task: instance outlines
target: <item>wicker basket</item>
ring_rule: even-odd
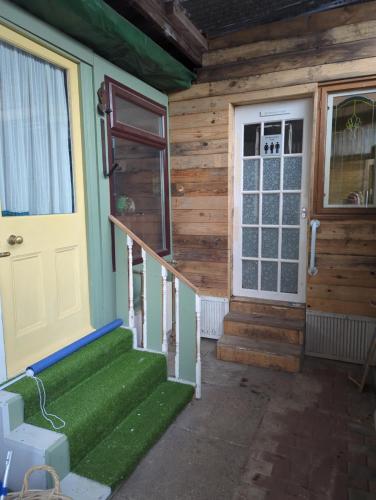
[[[35,466],[29,469],[26,473],[24,477],[22,489],[20,492],[14,493],[9,493],[6,498],[8,499],[19,500],[23,499],[26,500],[74,500],[69,497],[62,494],[60,487],[60,481],[59,477],[54,468],[46,465],[40,466]],[[45,471],[49,473],[52,477],[54,481],[54,485],[53,489],[47,490],[29,490],[29,481],[31,474],[36,471]]]

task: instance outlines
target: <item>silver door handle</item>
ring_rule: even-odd
[[[308,274],[311,276],[315,276],[318,272],[318,268],[316,266],[316,248],[317,230],[320,225],[320,221],[316,219],[312,219],[310,223],[311,229],[311,244],[310,261],[310,265],[308,270]]]

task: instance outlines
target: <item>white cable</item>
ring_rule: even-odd
[[[39,395],[39,401],[41,413],[44,418],[50,423],[55,430],[59,430],[65,427],[66,423],[63,419],[56,415],[51,413],[48,413],[45,407],[46,403],[46,393],[44,385],[42,380],[34,375],[30,376],[35,380],[37,387]],[[52,419],[53,417],[57,421],[61,422],[61,425],[56,425]]]
[[[1,385],[0,386],[0,391],[10,386],[16,382],[20,380],[26,376],[26,373],[24,373],[8,381]]]

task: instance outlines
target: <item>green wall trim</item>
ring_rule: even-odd
[[[111,226],[108,219],[110,211],[110,195],[109,180],[103,177],[102,169],[102,146],[101,141],[100,118],[96,112],[96,142],[98,150],[97,155],[97,168],[98,188],[99,210],[99,221],[101,236],[100,242],[102,257],[102,272],[103,288],[105,292],[103,299],[104,323],[111,321],[116,313],[114,305],[116,301],[115,282],[115,275],[112,266]],[[164,94],[133,76],[125,72],[110,62],[99,56],[95,56],[94,61],[94,91],[99,88],[104,79],[104,76],[108,76],[122,84],[139,92],[162,105],[168,107],[168,97]],[[140,299],[141,283],[139,275],[134,275],[134,295],[135,309],[140,303]],[[105,123],[106,127],[107,132],[107,123]]]
[[[84,63],[80,63],[80,68],[81,112],[82,119],[84,167],[86,220],[89,284],[90,304],[92,327],[97,328],[104,324],[103,296],[104,290],[102,271],[102,256],[100,244],[101,238],[100,226],[98,222],[100,216],[98,190],[97,159],[97,143],[94,125],[95,121],[95,109],[93,79],[93,72],[92,67]]]
[[[125,70],[130,72],[155,87],[167,92],[175,90],[189,88],[196,76],[183,65],[127,20],[119,14],[102,0],[13,0],[13,2],[50,24],[90,47],[96,52]]]

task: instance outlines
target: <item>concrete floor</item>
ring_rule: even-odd
[[[359,367],[312,359],[306,360],[302,373],[292,374],[220,361],[215,358],[215,340],[202,342],[203,380],[202,401],[193,400],[140,463],[132,475],[112,496],[117,500],[297,500],[335,500],[376,499],[376,473],[372,484],[373,464],[376,472],[376,441],[372,424],[372,415],[375,400],[372,393],[359,394],[347,378],[348,371],[358,375]]]

